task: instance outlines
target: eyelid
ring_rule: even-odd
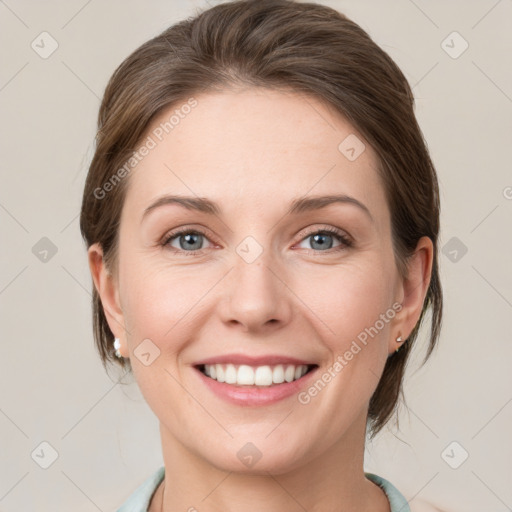
[[[164,246],[168,244],[170,240],[179,236],[183,234],[192,233],[196,233],[202,235],[209,240],[215,244],[220,244],[219,240],[214,236],[209,234],[205,228],[199,226],[199,228],[186,225],[173,229],[169,230],[162,238],[159,243]],[[184,251],[192,253],[203,250],[202,249],[194,251]]]
[[[317,226],[308,226],[299,232],[300,239],[294,245],[294,246],[300,243],[313,234],[326,233],[334,237],[338,237],[340,241],[340,245],[325,251],[317,251],[310,249],[314,252],[324,252],[328,254],[352,247],[354,243],[353,239],[345,230],[328,225],[321,227]],[[171,247],[169,242],[183,234],[193,233],[202,235],[207,239],[215,244],[220,245],[220,243],[216,237],[208,234],[206,229],[202,227],[198,228],[186,225],[168,231],[162,238],[159,243],[164,247]],[[177,253],[197,254],[205,249],[200,249],[188,251],[180,250],[182,249],[171,248],[170,250]]]
[[[317,233],[324,232],[338,236],[344,238],[353,243],[354,241],[350,234],[344,230],[327,224],[320,227],[316,225],[305,228],[299,233],[300,239],[299,241],[301,241],[308,236]]]

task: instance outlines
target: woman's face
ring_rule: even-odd
[[[121,338],[123,356],[129,357],[141,392],[160,421],[165,440],[223,470],[285,472],[353,440],[357,444],[363,441],[368,405],[389,354],[396,348],[395,337],[406,334],[398,312],[405,293],[395,265],[391,239],[390,215],[373,150],[347,121],[310,96],[250,88],[246,90],[196,96],[197,105],[190,109],[175,105],[153,122],[145,141],[150,148],[128,177],[129,185],[121,218],[119,244],[119,270],[115,284],[116,305],[109,307],[108,316],[112,330]],[[216,379],[257,378],[259,385],[219,382],[201,371],[205,361],[215,365]],[[325,195],[351,198],[339,201],[310,202]],[[300,374],[299,363],[314,369],[295,381],[286,382]],[[160,201],[170,195],[189,198],[185,203]],[[170,126],[165,124],[177,108],[181,113]],[[268,385],[268,378],[285,382]]]

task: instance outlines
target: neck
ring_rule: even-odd
[[[365,478],[363,465],[366,419],[365,415],[338,442],[327,451],[309,458],[304,454],[301,463],[297,462],[294,467],[286,471],[264,470],[256,473],[257,464],[250,473],[218,468],[180,443],[164,425],[160,424],[160,428],[165,468],[165,477],[158,501],[162,512],[177,510],[215,512],[233,512],[241,510],[245,512],[282,512],[282,510],[315,512],[349,510],[360,512],[390,512],[388,499],[379,487]]]

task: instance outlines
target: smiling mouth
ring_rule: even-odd
[[[206,376],[218,382],[229,384],[236,386],[245,386],[266,387],[288,383],[298,380],[319,366],[315,364],[305,365],[281,364],[257,366],[226,364],[203,364],[195,367]]]

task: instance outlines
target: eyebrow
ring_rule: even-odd
[[[355,198],[347,195],[327,195],[325,196],[311,196],[298,198],[292,201],[286,215],[295,214],[321,209],[335,203],[347,204],[351,204],[356,206],[364,212],[372,222],[375,222],[368,208],[361,202]],[[220,215],[221,210],[218,204],[208,199],[199,197],[174,195],[167,195],[159,198],[144,210],[141,222],[152,211],[167,204],[176,204],[193,211],[197,211],[211,215]]]

